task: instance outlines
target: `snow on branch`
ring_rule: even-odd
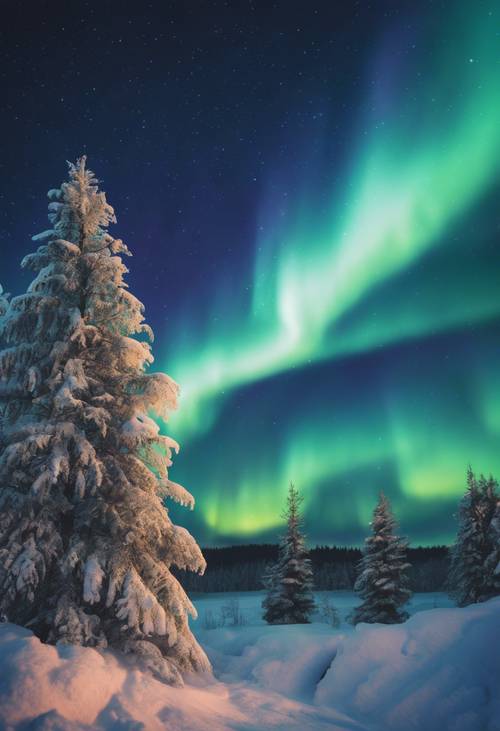
[[[141,634],[148,635],[154,634],[162,636],[167,634],[167,619],[164,608],[160,604],[154,595],[145,585],[135,569],[131,567],[125,578],[122,598],[117,601],[117,608],[116,616],[127,623],[126,628]]]
[[[100,565],[96,556],[92,555],[86,561],[84,569],[84,578],[83,595],[84,601],[93,604],[100,601],[100,591],[105,574]]]
[[[195,505],[195,499],[184,487],[168,479],[159,481],[159,486],[158,491],[160,496],[164,498],[166,497],[171,499],[182,506],[187,507],[191,510],[193,510]]]

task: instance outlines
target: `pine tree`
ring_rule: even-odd
[[[448,584],[449,592],[459,606],[464,606],[484,600],[498,593],[499,584],[496,572],[498,560],[495,565],[495,546],[498,545],[495,528],[496,524],[495,515],[498,501],[497,484],[493,477],[486,479],[483,475],[477,480],[470,466],[467,473],[467,490],[460,503],[458,515],[458,528],[456,540],[451,552],[451,560],[450,575]]]
[[[293,484],[290,484],[287,500],[287,506],[283,516],[287,522],[287,529],[280,542],[278,562],[269,567],[264,578],[267,594],[262,604],[265,621],[271,624],[283,624],[308,623],[311,614],[315,608],[312,592],[313,580],[311,564],[305,544],[305,538],[301,530],[302,524],[300,508],[303,499],[295,488]]]
[[[358,566],[358,576],[354,588],[363,601],[361,605],[354,609],[349,618],[354,625],[361,622],[390,624],[403,622],[410,616],[402,608],[410,598],[411,592],[408,588],[408,580],[407,571],[411,566],[406,560],[407,541],[395,535],[397,525],[387,498],[381,493],[373,514],[372,526],[372,535],[365,539],[363,555]]]
[[[23,259],[22,266],[37,273],[26,294],[0,302],[0,405],[0,611],[8,620],[31,628],[43,641],[116,648],[130,654],[164,681],[181,684],[184,672],[210,671],[210,663],[190,632],[187,616],[196,612],[170,567],[203,572],[206,563],[194,539],[184,528],[173,525],[162,501],[167,497],[192,508],[195,500],[184,488],[169,480],[168,469],[177,442],[161,433],[153,417],[165,418],[177,406],[178,385],[165,374],[147,372],[153,360],[149,343],[153,331],[144,323],[143,306],[128,290],[123,278],[127,271],[120,255],[131,255],[124,243],[108,234],[108,226],[117,220],[84,157],[69,166],[69,181],[48,192],[50,229],[34,237],[40,248]]]

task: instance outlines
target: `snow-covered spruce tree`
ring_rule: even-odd
[[[264,612],[263,617],[269,624],[283,624],[308,623],[311,614],[315,608],[312,592],[313,580],[311,564],[305,544],[305,538],[302,532],[302,521],[300,513],[300,506],[303,499],[295,488],[293,484],[290,484],[287,500],[287,505],[283,516],[287,522],[286,531],[281,540],[279,548],[279,556],[277,562],[268,568],[264,578],[264,582],[267,592],[262,604]]]
[[[390,624],[404,622],[409,616],[402,608],[412,595],[408,587],[407,571],[410,566],[406,559],[407,542],[395,534],[397,523],[392,513],[390,503],[383,493],[381,493],[373,514],[372,526],[372,535],[366,538],[362,557],[358,566],[358,575],[355,585],[355,591],[363,600],[361,605],[354,609],[349,618],[354,625],[361,622]]]
[[[498,560],[495,565],[495,547],[498,541],[495,516],[498,502],[497,482],[491,477],[487,480],[483,475],[477,480],[470,466],[467,473],[467,490],[460,503],[458,514],[458,527],[456,540],[451,552],[451,562],[449,580],[449,592],[460,607],[485,600],[497,594],[500,587],[496,572]]]
[[[106,231],[115,220],[114,212],[83,157],[69,167],[69,181],[48,193],[50,229],[34,237],[39,250],[25,257],[21,265],[37,273],[26,293],[0,305],[5,311],[0,321],[0,500],[0,611],[8,620],[31,628],[44,641],[116,648],[131,653],[166,682],[181,683],[183,673],[210,670],[209,662],[189,630],[187,616],[196,612],[171,570],[172,566],[203,572],[206,563],[193,537],[183,528],[173,525],[162,500],[167,497],[193,508],[192,495],[167,478],[172,454],[179,447],[171,438],[161,435],[152,415],[164,418],[176,407],[179,386],[165,374],[146,372],[153,359],[147,339],[152,339],[151,329],[143,323],[143,306],[128,290],[123,278],[127,270],[120,255],[130,253],[125,245]]]

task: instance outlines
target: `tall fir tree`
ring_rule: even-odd
[[[280,542],[278,561],[267,569],[264,580],[267,593],[262,605],[264,611],[263,617],[269,624],[285,624],[308,623],[311,615],[315,608],[314,599],[312,594],[313,580],[312,568],[305,542],[305,537],[302,531],[302,520],[300,512],[300,507],[303,500],[294,486],[290,484],[287,499],[287,505],[283,516],[287,523],[286,531]]]
[[[485,600],[499,593],[500,584],[497,569],[499,557],[495,563],[498,547],[498,540],[496,515],[498,499],[497,483],[491,475],[488,480],[482,475],[477,480],[470,466],[467,473],[467,487],[466,492],[460,503],[458,514],[458,527],[456,539],[451,551],[451,562],[448,586],[450,594],[460,607]]]
[[[192,508],[195,501],[186,490],[169,479],[168,470],[177,442],[161,433],[153,417],[165,418],[177,406],[178,385],[164,373],[150,373],[152,330],[144,323],[143,306],[128,290],[123,278],[127,271],[120,255],[131,254],[122,241],[109,235],[108,226],[117,220],[84,156],[69,166],[69,181],[48,192],[50,229],[34,237],[40,248],[23,259],[22,266],[37,273],[27,292],[10,300],[0,299],[0,470],[0,611],[8,620],[31,628],[44,641],[116,648],[132,655],[164,681],[181,685],[183,673],[210,670],[209,661],[189,630],[188,615],[196,611],[171,570],[172,566],[203,573],[206,563],[194,539],[184,528],[173,525],[163,502],[166,497]]]
[[[406,561],[407,541],[396,535],[397,526],[389,501],[382,492],[373,513],[373,519],[371,523],[372,535],[366,538],[362,557],[358,566],[358,575],[355,585],[355,591],[363,600],[361,605],[354,609],[350,616],[350,620],[354,625],[361,622],[390,624],[403,622],[410,616],[403,608],[412,595],[408,587],[409,582],[407,572],[411,565]]]

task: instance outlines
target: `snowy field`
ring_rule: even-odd
[[[196,679],[182,689],[169,687],[125,665],[110,651],[100,653],[90,648],[44,646],[28,631],[9,624],[0,625],[0,729],[7,731],[87,731],[91,729],[125,731],[363,731],[500,731],[500,599],[462,609],[453,608],[443,594],[422,594],[414,596],[411,619],[402,626],[359,625],[355,630],[344,622],[336,629],[321,621],[303,625],[269,627],[260,620],[261,593],[202,595],[194,598],[200,615],[192,627],[211,658],[217,679]],[[343,619],[353,604],[353,595],[347,592],[326,592]],[[230,626],[236,616],[239,626]],[[320,604],[323,592],[316,595]]]
[[[192,599],[197,609],[199,617],[196,621],[191,623],[195,633],[200,637],[206,623],[207,613],[211,613],[214,618],[220,617],[222,607],[229,604],[232,600],[237,601],[244,620],[250,625],[266,625],[262,618],[261,604],[264,594],[263,592],[242,592],[240,593],[220,593],[192,595]],[[316,604],[320,607],[326,597],[337,609],[344,625],[346,616],[358,602],[352,591],[320,591],[314,593]],[[411,602],[408,606],[411,614],[427,609],[448,607],[452,607],[453,603],[446,594],[438,592],[434,593],[429,593],[414,594]],[[315,623],[321,621],[320,616],[315,616]],[[349,629],[343,626],[342,630]]]

